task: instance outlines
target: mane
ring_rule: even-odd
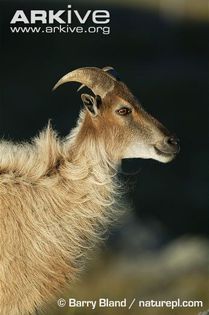
[[[35,305],[31,305],[30,299],[38,305],[43,305],[43,301],[53,298],[59,291],[66,287],[66,278],[69,285],[83,268],[83,263],[90,250],[94,248],[98,241],[104,238],[108,225],[113,222],[124,206],[121,195],[122,190],[116,175],[116,170],[108,159],[101,143],[97,143],[90,137],[86,137],[86,141],[76,149],[76,139],[80,127],[79,123],[68,138],[60,140],[55,132],[49,126],[36,138],[29,144],[13,144],[6,142],[0,142],[0,194],[1,198],[0,211],[1,224],[0,235],[0,264],[7,266],[0,272],[0,291],[7,291],[8,301],[0,301],[0,305],[10,305],[19,303],[19,310],[24,305],[28,305],[28,312],[33,312]],[[26,274],[33,274],[33,284],[28,279]],[[21,276],[15,276],[17,267]],[[7,307],[4,314],[9,312]],[[19,258],[24,256],[24,261]]]
[[[45,130],[41,132],[39,136],[35,138],[29,143],[18,143],[18,144],[7,141],[0,141],[0,174],[3,175],[7,174],[7,177],[13,179],[15,178],[21,180],[21,178],[29,182],[34,183],[50,173],[50,170],[54,169],[61,158],[63,154],[62,151],[63,146],[62,142],[57,136],[56,132],[52,130],[50,123]]]

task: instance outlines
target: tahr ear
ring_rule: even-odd
[[[94,117],[98,115],[99,111],[99,108],[102,102],[101,97],[98,95],[94,96],[86,94],[82,94],[81,97],[82,100],[84,105],[92,116]]]

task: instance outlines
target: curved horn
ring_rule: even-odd
[[[80,68],[68,73],[59,80],[53,88],[53,90],[54,90],[61,85],[67,82],[72,82],[72,81],[81,83],[83,84],[92,90],[95,95],[99,95],[103,99],[107,93],[113,90],[114,87],[116,82],[116,79],[101,69],[94,67],[83,67],[85,68]]]
[[[120,81],[120,78],[118,74],[114,68],[110,66],[107,66],[101,69],[104,71],[109,73],[107,74],[109,74],[118,81]]]
[[[114,70],[114,68],[110,66],[106,66],[101,69],[106,72],[107,72],[111,70]]]
[[[105,66],[107,67],[103,67],[102,70],[106,72],[108,72],[108,74],[109,74],[113,75],[109,72],[111,71],[115,70],[114,69],[114,68],[110,66]],[[83,83],[77,90],[77,92],[81,90],[81,89],[85,87],[85,86]]]

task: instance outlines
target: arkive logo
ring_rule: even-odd
[[[29,14],[27,14],[22,10],[17,10],[13,16],[10,22],[10,30],[15,33],[78,33],[78,34],[85,33],[91,34],[100,33],[104,35],[110,35],[110,28],[109,24],[111,20],[110,13],[108,10],[88,10],[82,14],[79,10],[72,8],[71,4],[67,5],[67,10],[31,10]],[[91,26],[85,26],[91,24]],[[29,25],[33,25],[30,28]]]

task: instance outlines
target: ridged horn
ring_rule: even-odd
[[[107,93],[113,90],[116,82],[116,79],[101,69],[94,67],[83,67],[85,68],[80,68],[70,72],[64,76],[57,82],[53,88],[54,91],[57,88],[61,85],[68,82],[78,82],[86,86],[90,89],[92,90],[95,95],[99,95],[103,99]]]
[[[106,72],[109,72],[107,73],[112,75],[109,71],[115,70],[114,69],[114,68],[110,66],[105,66],[107,67],[103,67],[102,70]],[[86,86],[83,84],[77,89],[77,93],[78,92]]]

